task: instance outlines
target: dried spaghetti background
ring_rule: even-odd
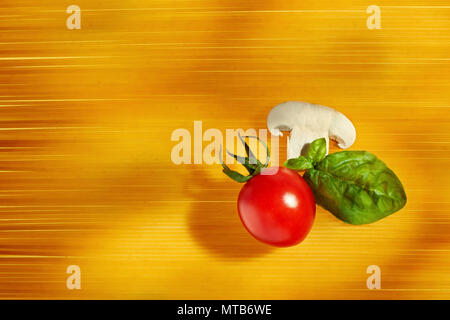
[[[367,3],[363,1],[181,1],[75,1],[82,11],[82,30],[66,30],[67,1],[5,1],[1,3],[0,36],[0,298],[185,298],[285,299],[318,298],[449,298],[450,286],[449,232],[450,206],[449,194],[450,134],[450,56],[450,10],[445,1],[381,1],[382,30],[367,30]],[[312,232],[303,244],[289,249],[273,249],[253,241],[238,220],[235,203],[240,187],[223,176],[218,166],[175,166],[170,159],[172,131],[177,128],[192,129],[194,120],[202,120],[204,128],[265,128],[265,118],[271,107],[283,101],[299,99],[331,106],[351,117],[358,131],[357,141],[352,148],[372,151],[385,161],[400,177],[410,198],[404,210],[374,225],[356,227],[343,224],[320,208]],[[82,267],[82,290],[66,290],[66,268],[73,263]],[[367,265],[380,265],[382,273],[382,290],[366,290]]]

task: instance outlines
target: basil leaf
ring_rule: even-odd
[[[318,163],[320,161],[325,157],[327,153],[326,142],[325,138],[321,138],[313,141],[310,145],[307,154],[307,158],[314,164]]]
[[[305,170],[313,168],[313,165],[310,160],[302,156],[297,157],[299,158],[293,158],[286,161],[285,161],[283,165],[288,168],[291,169],[299,171]]]
[[[374,155],[365,151],[344,151],[331,154],[317,164],[314,168],[307,171],[303,176],[313,191],[317,203],[334,214],[338,218],[350,224],[358,225],[371,223],[381,219],[401,209],[406,203],[406,194],[398,177],[380,160]]]

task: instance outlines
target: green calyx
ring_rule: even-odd
[[[243,144],[245,148],[246,153],[246,157],[239,156],[231,153],[227,149],[227,153],[231,156],[236,159],[237,162],[243,165],[248,172],[248,175],[244,175],[236,171],[231,170],[228,166],[223,163],[222,158],[222,148],[220,151],[220,155],[219,155],[223,169],[223,172],[229,177],[235,181],[240,183],[244,183],[248,181],[256,175],[260,173],[262,169],[267,167],[269,163],[270,157],[270,152],[266,144],[259,138],[255,136],[246,136],[242,137],[239,132],[238,136],[240,140]],[[267,153],[267,159],[264,164],[259,161],[253,153],[244,138],[254,138],[261,142],[266,149]]]

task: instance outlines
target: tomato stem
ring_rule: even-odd
[[[241,183],[247,182],[253,177],[261,172],[262,169],[267,167],[269,163],[270,159],[270,152],[268,147],[266,143],[256,136],[246,136],[242,137],[238,132],[239,139],[243,144],[245,148],[246,153],[246,157],[239,156],[232,153],[227,150],[226,151],[229,155],[236,159],[237,162],[241,164],[245,167],[249,174],[246,176],[236,171],[231,170],[228,166],[224,164],[222,157],[222,145],[221,147],[219,156],[223,168],[223,172],[229,177],[235,181]],[[264,164],[259,161],[251,150],[249,146],[245,140],[245,138],[254,138],[261,142],[266,149],[267,153],[267,158]]]

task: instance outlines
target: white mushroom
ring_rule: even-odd
[[[284,134],[280,131],[290,131],[290,136],[287,141],[287,159],[295,158],[306,152],[311,142],[319,138],[325,138],[327,143],[327,154],[329,149],[329,138],[335,140],[340,148],[345,149],[351,146],[354,142],[356,138],[356,131],[351,121],[343,114],[329,107],[302,102],[293,101],[280,104],[273,108],[270,112],[267,119],[267,125],[271,135],[280,136]]]

